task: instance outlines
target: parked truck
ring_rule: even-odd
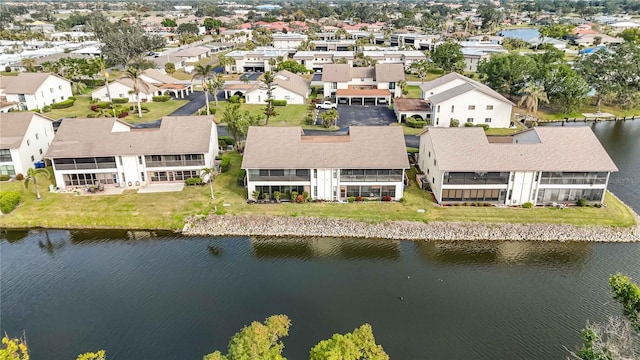
[[[323,109],[328,110],[333,109],[337,109],[337,104],[329,101],[324,101],[324,102],[316,104],[316,109]]]

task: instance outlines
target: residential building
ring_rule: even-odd
[[[300,76],[285,70],[279,72],[274,75],[274,88],[272,94],[274,100],[286,100],[288,104],[305,104],[310,92],[310,81]],[[267,90],[259,83],[244,93],[246,104],[265,104],[267,97]]]
[[[22,110],[29,110],[42,109],[46,106],[69,99],[72,95],[71,85],[70,81],[55,74],[45,73],[20,73],[16,76],[0,76],[0,97],[5,97],[7,102],[14,102],[18,104],[18,108]]]
[[[465,66],[463,71],[470,72],[477,72],[477,67],[479,63],[483,60],[488,60],[493,52],[488,52],[484,51],[474,48],[462,48],[461,50],[464,60]]]
[[[583,46],[587,47],[596,45],[597,41],[599,43],[597,45],[618,44],[622,43],[624,40],[620,38],[614,37],[605,34],[601,34],[595,33],[597,34],[585,34],[579,35],[571,41],[578,46]]]
[[[249,51],[232,51],[225,56],[234,60],[236,62],[226,65],[225,71],[229,73],[254,72],[261,72],[272,71],[272,64],[282,61],[286,61],[288,56],[288,50],[268,48],[269,49],[257,49]]]
[[[313,42],[315,46],[315,51],[353,51],[355,47],[355,40],[314,40]]]
[[[610,173],[619,170],[588,126],[556,127],[539,127],[509,136],[487,137],[482,129],[477,127],[459,128],[429,128],[421,134],[418,164],[425,175],[436,200],[440,204],[481,202],[502,205],[520,205],[530,202],[536,205],[574,204],[582,198],[591,203],[603,203]]]
[[[366,50],[362,52],[364,57],[368,57],[375,61],[379,64],[402,64],[406,70],[414,63],[422,60],[426,60],[426,56],[423,52],[416,50],[386,50],[370,51]]]
[[[155,183],[182,182],[189,178],[199,177],[203,168],[213,167],[215,157],[218,153],[217,129],[212,116],[168,116],[163,118],[160,127],[156,128],[137,129],[126,123],[114,118],[76,119],[65,119],[61,124],[45,157],[52,161],[57,186],[63,189],[93,185],[98,181],[106,186],[133,188],[143,187]]]
[[[173,56],[179,58],[183,61],[187,63],[193,62],[197,62],[210,56],[211,54],[211,49],[206,47],[201,47],[197,46],[195,47],[185,48],[178,51],[172,53]]]
[[[400,80],[405,80],[404,67],[402,64],[377,64],[373,67],[353,67],[347,64],[326,64],[323,69],[322,80],[324,83],[324,97],[328,97],[335,96],[339,102],[365,104],[390,104],[391,98],[400,97],[403,92],[397,84]]]
[[[111,101],[116,98],[127,98],[129,102],[137,102],[137,96],[139,95],[142,102],[151,102],[153,96],[162,95],[161,89],[152,84],[146,82],[140,79],[139,94],[134,92],[134,83],[132,79],[126,78],[125,77],[113,81],[106,85],[102,86],[91,92],[91,98],[95,100],[106,101]],[[111,94],[112,99],[108,98]],[[109,87],[109,91],[107,91],[107,86]]]
[[[326,64],[332,64],[341,61],[345,62],[346,64],[353,65],[354,55],[353,51],[298,51],[293,55],[292,59],[306,67],[306,68],[315,72],[322,72],[323,66]]]
[[[260,192],[259,197],[273,199],[274,192],[280,192],[284,200],[293,192],[301,193],[306,191],[311,198],[332,201],[345,201],[348,197],[379,198],[389,196],[396,201],[403,197],[405,170],[409,168],[403,133],[401,127],[377,126],[350,127],[347,135],[325,136],[305,136],[301,127],[250,127],[248,132],[242,166],[246,171],[248,198],[252,200],[255,191]]]
[[[440,39],[440,35],[433,35],[410,33],[395,33],[390,36],[390,46],[394,47],[405,48],[412,48],[418,50],[425,50],[434,51],[436,44]]]
[[[465,126],[465,123],[480,124],[486,124],[491,127],[502,128],[510,128],[512,115],[513,103],[487,86],[457,73],[451,73],[432,81],[420,85],[423,99],[429,101],[431,109],[431,125],[438,127],[449,127],[452,120],[457,119],[460,126]]]
[[[291,33],[285,34],[272,34],[273,43],[273,47],[277,49],[295,49],[299,47],[307,38],[307,36],[303,34]]]
[[[170,94],[176,98],[183,98],[194,92],[193,91],[191,80],[178,80],[167,74],[155,69],[148,69],[143,71],[140,77],[141,80],[158,88],[161,95]]]
[[[53,120],[35,112],[11,112],[0,115],[0,175],[6,175],[13,177],[18,174],[26,175],[29,168],[35,167],[35,163],[41,162],[54,136],[54,132],[52,124]]]

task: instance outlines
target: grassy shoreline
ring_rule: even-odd
[[[18,191],[22,193],[22,202],[12,213],[0,216],[0,228],[120,229],[137,230],[181,230],[188,218],[197,215],[205,216],[210,214],[245,215],[270,215],[288,217],[341,218],[372,223],[391,221],[494,223],[565,224],[583,226],[629,227],[636,225],[635,213],[611,193],[607,193],[605,201],[607,206],[599,209],[590,207],[573,207],[562,210],[548,207],[540,207],[531,209],[483,207],[441,207],[434,203],[429,193],[418,188],[413,180],[406,189],[403,202],[323,203],[296,204],[292,203],[251,205],[246,203],[246,189],[238,185],[236,179],[240,171],[241,156],[234,153],[225,156],[230,156],[232,165],[229,171],[218,176],[214,183],[215,200],[211,200],[208,186],[185,187],[183,192],[143,194],[137,194],[135,190],[128,190],[120,195],[100,195],[78,196],[68,193],[51,193],[47,191],[49,183],[43,179],[41,184],[42,200],[36,200],[33,190],[28,190],[18,181],[0,183],[0,191]],[[414,179],[414,173],[410,171],[409,178]]]

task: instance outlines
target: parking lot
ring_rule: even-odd
[[[361,105],[346,105],[338,104],[339,120],[338,118],[337,125],[341,128],[352,126],[390,125],[389,124],[397,122],[394,112],[387,107],[389,106]]]

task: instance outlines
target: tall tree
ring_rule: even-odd
[[[214,199],[213,185],[213,181],[216,176],[217,176],[217,172],[215,166],[213,167],[203,168],[201,171],[201,176],[206,177],[207,177],[207,182],[209,183],[211,200],[212,199]]]
[[[161,23],[162,26],[165,27],[173,28],[177,26],[177,25],[176,21],[170,18],[164,18]]]
[[[28,345],[27,347],[26,337],[18,338],[10,338],[5,334],[1,341],[0,350],[0,359],[5,360],[30,360]]]
[[[515,53],[509,53],[507,54],[495,54],[491,56],[489,60],[482,60],[478,66],[478,72],[484,79],[487,85],[496,91],[508,93],[510,97],[519,93],[530,80],[532,76],[531,71],[536,68],[535,62],[531,57],[525,56]]]
[[[640,286],[636,283],[632,282],[630,278],[619,273],[618,274],[611,276],[609,280],[609,284],[614,295],[614,299],[618,301],[623,306],[623,314],[628,317],[632,324],[637,329],[635,330],[640,331]]]
[[[210,64],[203,65],[198,63],[194,68],[192,75],[192,82],[195,78],[200,77],[201,81],[201,86],[204,94],[206,107],[206,113],[210,115],[209,94],[209,77],[210,73],[214,71],[214,66]]]
[[[435,67],[433,63],[434,62],[432,62],[428,60],[421,60],[412,63],[409,68],[416,73],[421,80],[423,84],[430,70],[434,68]]]
[[[167,62],[164,67],[166,73],[170,75],[172,75],[176,70],[175,64],[171,62]]]
[[[113,102],[109,86],[109,74],[107,70],[107,64],[105,59],[103,55],[100,55],[100,56],[91,60],[92,63],[96,65],[99,69],[99,74],[104,80],[105,86],[107,93],[107,95],[109,102]],[[113,111],[113,116],[115,117],[116,116],[115,112],[115,108]]]
[[[115,65],[120,65],[124,67],[129,67],[132,61],[141,57],[150,51],[161,49],[165,44],[163,38],[157,35],[147,35],[145,31],[140,24],[123,21],[113,23],[103,18],[98,17],[89,20],[90,28],[94,31],[96,38],[103,44],[101,51],[110,62]]]
[[[145,89],[144,90],[148,91],[149,85],[141,79],[142,72],[134,67],[127,69],[127,71],[123,74],[125,78],[131,79],[133,86],[133,91],[136,96],[137,107],[138,111],[138,117],[141,118],[142,114],[140,94],[141,90]]]
[[[263,76],[260,87],[261,90],[265,90],[267,97],[266,102],[266,106],[263,112],[266,117],[266,125],[270,124],[269,123],[269,119],[274,116],[278,115],[273,105],[273,92],[275,89],[275,76],[273,72],[267,71]]]
[[[547,94],[551,104],[559,107],[562,112],[569,112],[577,110],[580,106],[585,101],[590,90],[590,87],[581,75],[580,75],[569,65],[565,63],[553,64],[547,68],[546,73],[542,79],[540,79]]]
[[[343,360],[388,360],[389,356],[380,345],[376,344],[372,329],[369,324],[365,324],[350,333],[344,334],[334,334],[332,338],[320,342],[310,350],[310,360],[340,359]]]
[[[233,64],[231,63],[235,63],[235,60],[232,58],[228,57],[223,54],[220,54],[217,59],[218,61],[218,65],[222,67],[225,73],[228,74],[227,66]]]
[[[549,103],[548,98],[543,86],[531,84],[523,90],[522,96],[518,104],[520,106],[524,105],[527,112],[525,118],[531,113],[536,114],[540,102]]]
[[[209,79],[208,84],[208,88],[211,94],[214,98],[215,104],[217,108],[218,105],[218,93],[223,90],[225,82],[225,81],[222,75],[214,72],[212,72],[213,75],[211,79]]]
[[[27,72],[34,72],[35,68],[35,59],[33,58],[23,58],[21,61],[21,65],[24,66]]]
[[[447,72],[460,71],[464,69],[464,57],[461,50],[461,46],[459,44],[449,41],[448,41],[438,46],[432,54],[431,59],[434,63]]]
[[[281,355],[285,345],[279,339],[288,336],[291,322],[286,315],[274,315],[269,317],[262,323],[255,321],[248,326],[246,326],[233,336],[228,345],[228,354],[225,356],[218,351],[205,356],[204,360],[285,360],[287,359]]]
[[[260,119],[259,115],[253,115],[246,111],[240,111],[240,104],[228,104],[225,109],[220,122],[227,123],[227,130],[234,139],[234,143],[235,147],[238,152],[243,152],[244,144],[244,139],[245,139],[250,126],[256,126],[260,125]]]

